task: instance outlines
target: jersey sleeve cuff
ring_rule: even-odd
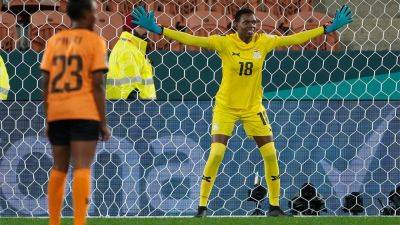
[[[41,71],[49,74],[50,72],[50,70],[44,68],[40,68]]]
[[[107,68],[100,68],[98,69],[92,70],[92,73],[101,72],[107,73],[109,69]]]

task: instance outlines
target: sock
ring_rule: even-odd
[[[86,223],[86,218],[89,200],[90,190],[90,169],[88,168],[82,168],[74,170],[73,177],[73,187],[72,193],[73,197],[74,217],[74,225],[85,225]]]
[[[52,225],[60,225],[61,223],[61,211],[63,203],[64,197],[64,193],[66,178],[66,173],[57,170],[53,169],[51,169],[49,181],[48,186],[48,196],[49,218],[49,224]]]
[[[211,151],[205,166],[201,183],[200,192],[200,199],[199,206],[207,206],[207,204],[212,188],[214,184],[217,173],[220,165],[223,159],[226,148],[227,147],[223,144],[219,143],[212,143],[211,146]]]
[[[279,206],[280,190],[280,179],[278,162],[274,142],[270,142],[260,147],[260,151],[263,159],[264,161],[264,168],[266,181],[268,189],[269,199],[269,201],[270,205],[275,206]]]

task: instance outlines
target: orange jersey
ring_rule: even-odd
[[[47,104],[48,102],[47,115],[47,121],[65,120],[72,119],[83,119],[100,121],[100,117],[94,97],[93,90],[92,77],[94,72],[103,70],[107,71],[107,55],[106,44],[104,40],[94,32],[83,29],[70,29],[58,33],[48,40],[41,64],[41,70],[48,72],[49,76],[49,82],[47,87],[48,93]]]

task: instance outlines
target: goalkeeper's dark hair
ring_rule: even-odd
[[[247,14],[254,14],[254,11],[249,8],[241,8],[241,9],[237,11],[234,17],[234,21],[236,22],[240,22],[239,21],[242,15]]]
[[[68,1],[67,10],[67,15],[73,20],[78,20],[83,17],[84,13],[87,11],[93,10],[92,9],[93,5],[92,0],[70,0]]]

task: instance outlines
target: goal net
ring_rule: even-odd
[[[400,2],[395,0],[380,1],[364,0],[344,1],[322,0],[210,1],[183,0],[133,1],[109,0],[100,2],[100,13],[105,19],[97,23],[96,30],[106,38],[111,50],[124,26],[123,22],[133,5],[143,4],[149,9],[153,9],[159,23],[198,35],[222,34],[230,32],[232,13],[244,5],[254,8],[260,21],[260,29],[269,33],[286,35],[315,27],[332,17],[341,4],[348,4],[354,13],[354,22],[337,33],[310,42],[302,46],[278,49],[267,56],[263,71],[264,101],[273,130],[281,174],[281,206],[287,212],[293,211],[292,204],[305,184],[312,183],[327,208],[319,213],[327,215],[345,215],[354,208],[348,196],[358,197],[357,203],[364,208],[359,213],[367,215],[379,215],[385,206],[396,207],[388,196],[400,183],[400,63],[399,20]],[[191,216],[197,208],[201,177],[211,144],[210,127],[214,97],[221,79],[221,62],[216,53],[183,46],[155,35],[148,34],[151,50],[149,56],[153,63],[157,101],[131,100],[107,101],[107,117],[113,134],[110,141],[98,144],[97,154],[92,167],[92,194],[89,210],[89,216]],[[53,30],[63,29],[64,20],[56,26],[48,22],[53,14],[63,15],[63,1],[39,5],[35,12],[26,5],[14,7],[10,2],[3,5],[1,32],[2,55],[9,74],[11,86],[8,100],[0,102],[0,216],[47,216],[47,183],[52,160],[50,145],[44,133],[45,122],[42,105],[39,64],[42,56],[45,39],[39,28],[44,25],[37,13],[42,13]],[[238,123],[231,138],[210,197],[209,215],[249,215],[255,210],[256,204],[248,200],[248,192],[254,185],[255,174],[264,175],[262,158],[253,140],[249,139],[244,132],[242,125]],[[63,211],[64,216],[72,216],[71,177],[69,177]],[[262,210],[268,210],[267,196],[261,204]],[[32,16],[30,22],[21,23],[26,16]],[[313,201],[302,196],[310,206]]]

